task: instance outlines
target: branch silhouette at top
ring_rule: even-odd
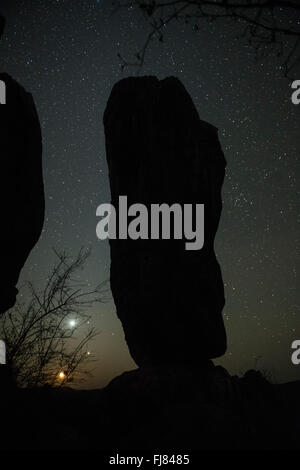
[[[295,67],[300,61],[300,24],[299,19],[300,5],[299,1],[279,0],[172,0],[168,1],[144,0],[135,0],[128,2],[120,0],[115,2],[116,10],[123,8],[135,8],[141,11],[145,20],[150,25],[150,31],[146,37],[145,42],[136,54],[134,61],[128,61],[119,53],[122,70],[128,66],[143,67],[147,50],[151,41],[156,38],[160,43],[164,41],[166,27],[176,21],[191,25],[195,31],[200,30],[203,21],[214,22],[218,20],[229,21],[236,24],[241,30],[239,37],[246,39],[255,51],[256,57],[260,58],[265,57],[271,52],[275,52],[278,57],[282,57],[283,61],[280,68],[289,79]]]

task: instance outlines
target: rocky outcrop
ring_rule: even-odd
[[[1,226],[0,239],[1,253],[0,257],[1,267],[1,278],[0,313],[3,313],[14,305],[17,292],[16,286],[20,272],[31,250],[36,243],[41,233],[44,217],[44,195],[42,169],[42,142],[40,125],[35,105],[32,96],[21,86],[7,74],[1,72],[0,79],[5,83],[6,91],[6,104],[0,106],[0,140],[1,158],[0,189],[1,211]]]
[[[300,407],[299,403],[300,381],[278,385],[272,384],[257,371],[249,371],[242,377],[232,376],[222,367],[213,367],[205,374],[195,366],[165,366],[147,367],[123,373],[102,390],[79,390],[47,386],[38,388],[9,390],[5,410],[1,410],[0,448],[12,450],[98,450],[107,456],[123,452],[141,453],[150,452],[157,454],[189,454],[193,451],[214,450],[300,450],[299,432],[300,426]],[[197,455],[191,454],[194,462]],[[199,463],[203,456],[199,454]]]
[[[154,77],[140,77],[121,80],[113,87],[104,115],[107,159],[108,163],[112,203],[117,210],[119,196],[127,195],[128,204],[141,203],[150,209],[150,204],[205,204],[205,228],[203,249],[196,251],[186,251],[185,240],[110,240],[111,254],[111,287],[118,314],[123,326],[127,343],[132,356],[139,366],[167,363],[196,363],[223,355],[226,349],[226,336],[222,318],[224,299],[223,283],[220,268],[215,256],[213,244],[222,208],[221,190],[226,162],[219,142],[216,128],[200,119],[191,98],[179,80],[173,77],[160,81]]]
[[[5,19],[0,13],[0,39],[2,35],[2,34],[4,30],[5,24]]]
[[[300,408],[297,404],[297,394],[300,390],[300,381],[279,385],[272,384],[258,371],[250,370],[243,377],[231,376],[222,366],[213,367],[205,374],[198,368],[186,365],[182,366],[171,366],[149,367],[126,372],[112,380],[105,390],[105,396],[107,400],[106,411],[112,424],[108,429],[107,438],[114,442],[115,449],[141,449],[145,450],[162,449],[187,449],[200,451],[207,450],[262,450],[299,449]]]

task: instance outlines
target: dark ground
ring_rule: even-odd
[[[105,389],[93,390],[76,390],[69,388],[16,389],[5,377],[7,366],[1,366],[1,409],[1,424],[6,433],[0,438],[4,449],[58,450],[98,450],[102,451],[151,450],[247,450],[300,450],[300,381],[277,385],[271,384],[257,371],[249,371],[241,378],[231,377],[225,369],[216,367],[205,373],[193,368],[176,366],[142,369],[125,373],[114,379]]]

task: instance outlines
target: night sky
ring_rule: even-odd
[[[255,60],[255,53],[246,40],[237,38],[239,30],[229,23],[217,22],[211,24],[203,23],[200,32],[194,32],[191,27],[174,23],[166,28],[164,42],[151,44],[141,74],[156,75],[161,79],[172,74],[181,80],[192,97],[201,118],[218,127],[220,140],[227,160],[226,178],[223,188],[223,211],[215,245],[225,284],[226,305],[223,312],[228,338],[228,351],[219,362],[232,373],[240,374],[255,366],[272,373],[278,382],[299,378],[300,367],[291,364],[291,342],[300,338],[299,297],[297,290],[298,213],[299,193],[297,189],[297,161],[300,145],[299,121],[300,107],[292,104],[290,81],[282,75],[281,60],[274,54],[267,58]],[[130,59],[145,39],[147,28],[139,13],[129,8],[110,15],[113,9],[110,0],[22,0],[1,2],[1,9],[8,21],[0,47],[0,69],[10,74],[34,95],[42,127],[44,147],[43,161],[46,202],[46,216],[42,235],[22,271],[19,286],[26,280],[42,284],[54,260],[52,247],[75,254],[82,245],[93,249],[81,278],[86,284],[94,285],[109,278],[110,259],[108,242],[96,238],[96,209],[99,204],[110,201],[102,117],[112,86],[123,77],[136,73],[134,69],[121,71],[118,52]],[[102,332],[90,348],[96,358],[94,377],[86,383],[86,387],[101,387],[117,374],[135,367],[124,340],[123,332],[112,301],[92,309],[93,324]]]

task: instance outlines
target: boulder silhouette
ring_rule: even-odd
[[[213,368],[209,374],[204,374],[195,365],[179,364],[140,368],[127,372],[113,379],[104,389],[82,390],[66,387],[51,387],[19,388],[15,394],[10,393],[1,412],[0,441],[1,450],[85,450],[102,451],[107,464],[107,455],[120,454],[136,451],[156,453],[160,450],[182,455],[183,450],[190,451],[249,450],[300,450],[299,434],[300,414],[300,380],[283,384],[271,384],[257,371],[249,371],[242,377],[232,376],[220,366]],[[3,418],[3,408],[9,411]]]
[[[0,313],[3,313],[14,305],[17,292],[16,286],[20,272],[31,250],[39,238],[42,229],[44,217],[44,192],[42,170],[42,141],[40,125],[35,105],[31,94],[25,91],[23,87],[7,74],[0,72],[0,80],[5,83],[6,93],[6,104],[0,105],[0,134],[1,156],[1,170],[0,193],[2,207],[1,212],[1,230],[0,235],[1,257],[1,280]],[[4,21],[0,19],[0,29],[3,29]]]
[[[129,205],[136,203],[144,204],[150,212],[150,204],[204,204],[204,244],[202,249],[190,251],[185,249],[185,240],[110,239],[111,259],[111,287],[119,319],[122,323],[126,339],[131,355],[139,366],[173,363],[197,363],[223,355],[226,349],[226,335],[222,317],[222,310],[225,302],[222,276],[214,251],[214,240],[222,208],[221,191],[226,163],[219,141],[216,128],[200,119],[191,98],[178,78],[170,77],[160,81],[155,76],[127,78],[119,81],[113,88],[104,113],[104,124],[112,203],[118,212],[119,195],[127,195]]]
[[[3,15],[0,14],[0,39],[4,30],[5,24],[5,17],[4,19]]]

